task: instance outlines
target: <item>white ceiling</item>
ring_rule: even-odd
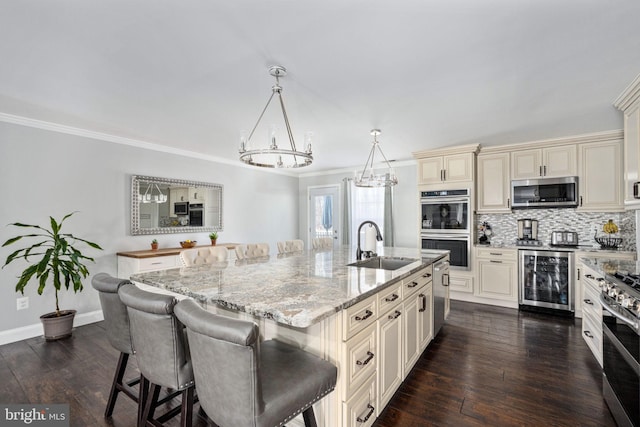
[[[1,0],[0,11],[0,113],[26,117],[236,160],[240,130],[250,130],[269,96],[274,79],[268,73],[269,65],[284,65],[290,73],[280,82],[292,127],[299,145],[306,130],[314,133],[314,164],[301,173],[363,164],[370,148],[370,128],[382,128],[381,145],[388,159],[411,159],[411,151],[466,143],[504,144],[622,128],[621,114],[611,104],[640,71],[640,0],[257,0],[99,0]],[[266,127],[254,137],[266,139]]]

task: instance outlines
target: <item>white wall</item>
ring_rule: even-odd
[[[14,222],[47,224],[49,215],[59,219],[71,211],[80,211],[65,222],[63,230],[102,245],[104,252],[87,248],[86,254],[97,259],[95,264],[89,264],[90,273],[105,272],[115,275],[117,271],[116,252],[148,248],[152,237],[157,238],[161,247],[178,247],[181,240],[190,239],[208,242],[207,233],[130,236],[130,176],[136,174],[212,182],[224,185],[224,229],[220,234],[220,242],[268,242],[276,252],[276,241],[298,235],[298,178],[265,171],[186,157],[88,138],[0,122],[0,243],[20,233],[23,229],[4,225]],[[24,268],[25,264],[15,262],[0,271],[0,341],[17,329],[39,324],[39,315],[55,310],[51,285],[41,297],[37,295],[35,282],[29,285],[24,295],[30,297],[30,308],[16,311],[16,299],[22,295],[15,292],[16,277]],[[83,293],[62,292],[60,308],[77,310],[80,317],[98,311],[100,307],[97,295],[88,278]],[[2,265],[8,255],[21,246],[16,244],[0,249]]]
[[[406,164],[394,164],[394,169],[398,178],[399,182],[394,188],[394,209],[395,247],[417,247],[419,238],[419,217],[417,179],[417,166],[413,161]],[[298,194],[300,217],[299,239],[308,240],[308,206],[307,189],[312,186],[341,185],[343,178],[353,178],[353,171],[330,171],[321,175],[313,176],[302,176],[299,181],[299,190]]]

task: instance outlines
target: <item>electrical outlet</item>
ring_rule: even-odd
[[[17,298],[17,310],[21,310],[26,309],[29,307],[29,297],[20,297],[22,298]]]

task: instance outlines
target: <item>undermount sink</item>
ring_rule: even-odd
[[[415,262],[419,260],[416,259],[400,257],[381,257],[374,257],[354,262],[346,265],[351,266],[369,268],[389,270],[395,270]]]

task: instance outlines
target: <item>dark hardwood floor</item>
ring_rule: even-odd
[[[581,337],[580,321],[489,306],[452,301],[451,315],[439,335],[431,344],[374,425],[378,427],[431,426],[616,426],[601,395],[601,370]],[[108,343],[102,322],[77,328],[71,338],[47,343],[41,337],[0,346],[0,403],[68,403],[71,407],[71,426],[131,426],[135,425],[136,405],[124,396],[119,398],[112,419],[104,419],[103,415],[118,354]],[[126,378],[138,375],[133,357]],[[195,416],[194,425],[205,426],[204,421]],[[179,421],[175,418],[168,425],[177,426]]]

